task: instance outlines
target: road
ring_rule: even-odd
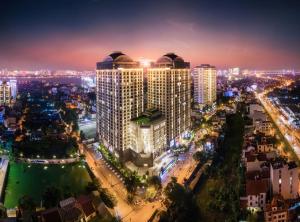
[[[269,91],[264,91],[263,93],[257,94],[256,95],[256,96],[263,106],[269,115],[280,131],[282,135],[286,138],[286,140],[290,146],[291,146],[297,155],[300,160],[300,145],[296,138],[300,138],[300,134],[294,130],[290,128],[289,123],[285,121],[283,121],[283,117],[282,115],[277,108],[272,105],[272,104],[266,96]],[[282,87],[285,87],[291,84],[293,82],[289,82],[282,84],[281,88]]]
[[[122,222],[147,222],[155,210],[162,207],[161,202],[157,201],[152,203],[143,203],[136,206],[131,205],[127,201],[127,192],[122,182],[110,168],[108,167],[103,159],[97,159],[93,150],[86,148],[83,144],[79,144],[81,151],[85,154],[87,163],[92,170],[95,176],[99,179],[101,184],[103,188],[107,188],[117,199],[117,205],[115,208],[115,213],[121,218]]]
[[[117,199],[118,204],[115,208],[117,215],[119,215],[123,222],[147,222],[156,209],[164,209],[164,207],[160,201],[156,201],[151,203],[147,202],[143,202],[137,206],[130,205],[127,201],[127,192],[123,183],[109,167],[102,158],[98,158],[93,149],[90,149],[85,145],[79,143],[79,147],[81,151],[85,154],[87,163],[92,170],[95,175],[100,181],[103,187],[108,189]],[[178,161],[171,169],[162,179],[162,186],[165,187],[170,181],[172,177],[176,177],[178,182],[183,185],[187,177],[188,179],[194,169],[197,165],[197,162],[193,158],[193,154],[195,151],[195,146],[194,144],[188,152],[180,155]],[[199,137],[203,137],[202,133],[200,133]]]
[[[194,149],[190,149],[189,152],[182,154],[180,154],[177,162],[175,166],[169,171],[165,177],[163,177],[162,182],[163,187],[164,187],[170,182],[172,177],[176,177],[178,183],[183,185],[185,181],[185,179],[189,178],[194,169],[197,165],[197,163],[193,158]]]

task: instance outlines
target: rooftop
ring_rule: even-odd
[[[189,68],[190,66],[190,64],[189,63],[184,61],[182,57],[179,56],[174,53],[167,53],[158,59],[156,63],[153,64],[155,68],[156,67],[163,67],[180,68]]]
[[[278,169],[282,168],[287,165],[288,167],[288,169],[293,169],[298,167],[296,163],[297,162],[292,161],[288,162],[284,159],[282,158],[278,158],[274,160],[271,163],[273,169]]]
[[[84,213],[86,217],[87,217],[96,212],[91,198],[87,196],[82,195],[77,198],[77,200],[81,206]]]
[[[48,209],[44,211],[41,213],[41,217],[42,217],[44,222],[51,222],[55,221],[58,222],[62,221],[62,219],[60,213],[59,208],[55,207],[55,208]]]
[[[127,55],[119,51],[114,51],[116,52],[111,53],[100,62],[97,63],[97,69],[109,69],[126,68],[137,68],[139,67],[139,63],[134,61]]]
[[[246,178],[249,180],[266,179],[269,179],[270,178],[270,174],[269,169],[265,170],[262,169],[261,171],[254,171],[246,172]]]
[[[268,181],[264,180],[247,180],[246,183],[246,192],[247,196],[250,195],[258,195],[262,193],[267,193],[268,189]]]
[[[209,64],[202,64],[199,66],[194,67],[197,68],[208,68],[215,69],[216,67]]]
[[[283,211],[287,211],[288,209],[288,204],[283,198],[281,195],[274,195],[273,199],[272,199],[271,203],[266,205],[266,209],[267,213],[269,211],[274,211],[278,212],[278,211],[282,212]]]
[[[151,120],[149,117],[143,115],[141,116],[140,116],[132,120],[134,121],[138,124],[141,125],[145,125],[150,124]]]
[[[162,120],[164,117],[160,111],[156,109],[148,109],[140,116],[136,118],[132,119],[132,121],[136,122],[138,125],[147,126],[154,122],[154,121],[158,120]]]
[[[247,152],[246,151],[245,156],[247,160],[247,162],[263,161],[267,161],[267,157],[265,153],[254,153],[250,151],[251,152]]]

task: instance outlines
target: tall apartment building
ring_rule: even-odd
[[[203,64],[199,66],[198,66],[193,69],[193,74],[194,92],[193,97],[194,95],[194,101],[197,107],[202,107],[206,105],[210,105],[214,103],[216,100],[217,82],[216,80],[217,72],[215,67],[208,64]]]
[[[147,75],[148,99],[147,104],[148,108],[155,108],[161,111],[166,119],[166,126],[167,142],[169,146],[174,146],[177,137],[182,135],[190,128],[191,102],[191,97],[190,90],[191,84],[189,64],[180,57],[172,53],[168,53],[160,58],[148,68]]]
[[[106,147],[118,157],[122,160],[124,160],[124,151],[128,148],[130,140],[129,133],[129,128],[130,120],[139,116],[144,111],[143,102],[143,69],[139,67],[139,64],[126,55],[120,52],[115,52],[111,54],[101,62],[97,63],[96,80],[97,102],[97,129],[100,141],[103,142]]]
[[[11,88],[11,95],[12,99],[16,99],[17,95],[17,80],[11,80],[10,79],[9,84]]]
[[[270,174],[271,181],[273,194],[277,194],[282,196],[285,199],[294,199],[298,197],[299,182],[298,173],[298,168],[295,162],[287,162],[283,160],[280,159],[275,161],[271,163]]]
[[[17,90],[16,80],[12,80],[8,81],[0,81],[0,105],[7,104],[8,104],[12,101],[11,100],[16,98]]]

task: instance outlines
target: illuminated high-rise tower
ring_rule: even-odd
[[[124,152],[123,151],[127,149],[130,141],[128,130],[131,119],[139,116],[144,111],[143,102],[143,68],[140,68],[138,62],[133,61],[130,57],[120,52],[115,52],[111,54],[101,62],[97,63],[96,81],[97,97],[97,129],[100,141],[112,152],[122,160]]]
[[[11,101],[16,99],[17,93],[17,87],[16,80],[12,80],[8,81],[0,81],[0,105],[6,104],[10,104]]]
[[[189,64],[180,57],[172,53],[168,53],[160,58],[149,68],[147,73],[148,101],[148,108],[156,108],[162,112],[166,119],[166,130],[168,145],[172,147],[175,143],[175,139],[180,136],[188,130],[190,126],[191,104],[191,99],[190,90],[191,84]]]
[[[197,106],[202,107],[206,105],[212,105],[216,100],[216,76],[217,72],[215,67],[207,64],[202,64],[202,65],[195,67],[193,71],[193,75],[194,91],[193,96],[194,94],[194,101]]]
[[[11,80],[10,79],[9,84],[11,88],[11,95],[12,99],[16,99],[17,95],[17,80]]]

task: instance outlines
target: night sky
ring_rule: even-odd
[[[95,69],[95,63],[113,51],[120,50],[137,60],[141,58],[147,58],[155,60],[166,52],[175,52],[194,65],[208,63],[215,65],[219,68],[225,68],[233,66],[239,66],[243,68],[271,69],[280,68],[300,68],[300,1],[294,0],[208,0],[204,1],[198,0],[135,0],[129,1],[121,0],[0,0],[0,68],[21,69],[37,69],[41,68],[58,69]]]

